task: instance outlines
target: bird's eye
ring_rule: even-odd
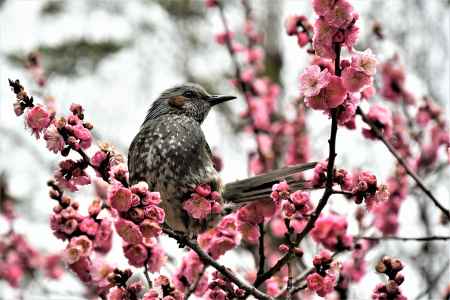
[[[184,97],[190,98],[194,98],[195,96],[194,92],[190,91],[185,91],[183,94]]]

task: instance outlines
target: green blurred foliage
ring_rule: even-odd
[[[84,39],[70,40],[56,46],[47,46],[43,45],[34,50],[42,55],[44,68],[49,75],[59,75],[71,77],[81,75],[86,72],[94,72],[101,61],[111,55],[130,45],[131,41],[115,41],[111,40],[103,41],[92,41]],[[27,53],[10,53],[6,56],[10,62],[14,64],[23,65],[26,61]]]
[[[176,18],[189,19],[204,18],[206,10],[204,4],[203,0],[146,0],[149,2],[155,2],[159,4],[163,8],[172,16]]]
[[[57,0],[49,0],[51,1],[47,1],[42,7],[40,12],[42,16],[51,16],[59,14],[63,12],[64,10],[65,5],[65,1]]]

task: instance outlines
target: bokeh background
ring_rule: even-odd
[[[127,153],[127,147],[137,131],[151,103],[162,90],[185,81],[199,82],[212,92],[240,95],[229,82],[233,70],[227,50],[214,42],[214,35],[223,31],[217,11],[206,9],[203,0],[94,0],[57,1],[53,0],[0,0],[0,172],[4,172],[11,193],[20,200],[16,230],[25,234],[33,245],[44,251],[55,251],[63,248],[63,243],[55,239],[48,226],[48,218],[53,204],[47,195],[46,183],[58,161],[57,156],[47,151],[42,141],[38,143],[24,128],[23,119],[15,117],[12,109],[13,97],[6,80],[18,78],[33,93],[39,89],[24,68],[25,57],[32,51],[39,51],[49,80],[45,93],[55,97],[58,111],[66,112],[72,102],[82,103],[86,110],[86,118],[95,125],[94,133],[99,140],[112,142],[122,153]],[[353,0],[352,4],[361,16],[361,34],[357,49],[371,48],[382,62],[398,52],[408,72],[407,85],[417,96],[429,95],[449,112],[449,62],[450,0]],[[284,87],[279,107],[288,115],[298,91],[298,76],[310,60],[308,55],[298,47],[295,40],[285,36],[283,22],[289,14],[313,15],[308,0],[255,0],[250,1],[259,30],[265,34],[266,74]],[[255,147],[253,138],[239,130],[241,126],[239,115],[246,107],[242,97],[211,112],[203,126],[208,142],[223,159],[224,168],[221,174],[225,182],[248,176],[247,155]],[[450,276],[449,270],[438,280],[433,280],[449,259],[449,243],[433,243],[421,244],[388,242],[384,248],[369,255],[374,258],[386,252],[407,259],[406,281],[402,287],[412,300],[432,284],[431,291],[422,298],[438,299]],[[347,168],[362,166],[373,171],[383,181],[392,171],[392,158],[380,143],[367,143],[358,132],[342,129],[338,136],[338,164]],[[24,287],[24,299],[83,299],[83,287],[69,273],[59,282],[38,279]],[[319,113],[310,113],[308,119],[314,160],[326,157],[328,128],[327,117]],[[423,206],[417,204],[426,200],[419,196],[404,203],[400,214],[401,224],[400,235],[418,235],[426,233],[416,221]],[[225,10],[232,30],[242,28],[243,11],[238,0],[226,0]],[[433,192],[448,207],[450,196],[447,167],[434,181]],[[352,290],[351,299],[368,299],[368,292],[381,279],[370,271],[360,285]],[[239,255],[239,268],[253,267],[253,258],[238,250],[223,257],[225,261],[231,262]],[[0,281],[0,299],[15,299],[18,293]],[[385,39],[375,39],[372,30],[376,22],[381,23]],[[349,206],[334,200],[332,209],[345,213]],[[110,254],[121,265],[126,265],[119,250]],[[437,226],[434,232],[448,234],[448,228]],[[433,207],[427,207],[427,212],[432,220],[436,215]],[[83,190],[82,197],[90,198],[90,190]],[[167,246],[176,250],[176,245],[167,240]],[[0,219],[0,231],[6,227]]]

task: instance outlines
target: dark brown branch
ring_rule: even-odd
[[[368,124],[379,140],[381,140],[391,153],[396,159],[403,167],[406,171],[415,181],[418,186],[432,201],[445,215],[450,220],[450,211],[441,204],[439,202],[431,192],[425,185],[420,177],[412,170],[404,159],[400,155],[396,150],[383,135],[376,125],[370,120],[368,118],[364,113],[360,107],[358,107],[356,113],[360,115],[365,123]]]
[[[257,274],[257,278],[261,276],[264,272],[265,267],[265,263],[264,240],[265,234],[264,227],[264,223],[261,223],[257,226],[259,226],[259,231],[260,235],[259,240],[259,268]]]
[[[435,236],[415,237],[409,237],[389,236],[378,237],[366,236],[354,236],[353,239],[357,240],[364,239],[362,240],[379,241],[387,240],[406,241],[426,242],[429,241],[446,241],[450,240],[450,236]]]
[[[163,232],[167,234],[170,237],[187,246],[195,252],[206,266],[211,266],[221,273],[224,276],[239,287],[257,299],[268,300],[273,300],[272,297],[260,291],[256,288],[247,283],[240,279],[232,272],[227,268],[220,264],[205,252],[200,247],[196,242],[189,239],[185,236],[178,234],[172,230],[166,227],[163,227]]]
[[[148,268],[147,264],[148,263],[144,264],[144,273],[147,283],[150,289],[152,286],[152,282],[149,276],[148,272]]]
[[[355,196],[353,195],[355,194],[349,191],[344,191],[334,190],[333,189],[332,194],[339,194],[349,197]]]

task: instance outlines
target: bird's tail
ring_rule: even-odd
[[[299,173],[314,168],[317,162],[312,162],[310,163],[300,164],[279,169],[245,179],[229,183],[225,185],[222,192],[222,196],[225,202],[240,203],[248,202],[270,198],[273,185],[285,179],[289,185],[291,192],[305,188],[306,180],[299,178]]]

